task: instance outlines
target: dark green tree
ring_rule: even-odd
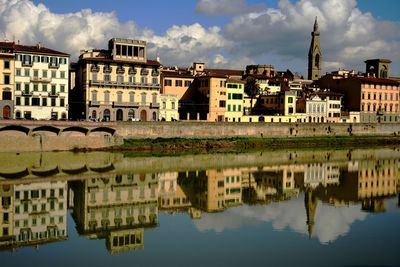
[[[244,86],[244,91],[250,98],[250,114],[252,113],[253,101],[253,100],[256,96],[260,94],[260,87],[255,78],[251,77],[249,77],[246,81],[245,88]]]

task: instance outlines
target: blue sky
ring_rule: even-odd
[[[108,38],[121,37],[143,39],[148,41],[150,58],[159,53],[164,65],[190,66],[193,61],[203,61],[210,66],[218,67],[242,68],[248,64],[272,64],[278,69],[289,69],[302,74],[306,74],[307,56],[314,17],[318,15],[320,24],[324,72],[341,68],[364,71],[364,60],[371,58],[388,58],[392,60],[392,74],[400,77],[400,20],[397,13],[400,7],[400,0],[232,0],[153,0],[148,2],[131,0],[84,0],[78,1],[66,0],[0,0],[0,33],[7,38],[17,39],[25,43],[35,43],[40,42],[49,47],[70,53],[72,58],[77,58],[81,49],[98,48],[106,47]]]

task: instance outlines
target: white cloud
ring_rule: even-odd
[[[261,4],[253,5],[248,5],[245,0],[198,0],[196,7],[196,11],[202,14],[214,16],[229,15],[234,15],[246,13],[250,12],[255,11],[261,8],[264,8],[265,6]]]
[[[308,235],[306,211],[304,205],[304,194],[297,199],[293,199],[286,202],[274,203],[268,206],[245,206],[229,209],[222,213],[212,214],[204,214],[200,220],[193,221],[198,230],[203,232],[210,230],[220,233],[227,230],[238,229],[244,225],[255,224],[270,222],[274,230],[289,230]],[[312,237],[316,237],[322,244],[333,242],[341,236],[345,236],[349,231],[352,224],[358,220],[363,220],[367,217],[367,213],[362,212],[360,205],[337,208],[318,202],[315,218],[315,223]]]

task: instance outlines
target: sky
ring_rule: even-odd
[[[317,15],[320,27],[323,62],[323,72],[341,69],[364,71],[364,60],[374,58],[387,58],[392,60],[392,76],[400,76],[400,19],[397,12],[400,6],[400,1],[396,0],[198,0],[154,0],[150,1],[122,0],[109,1],[101,0],[0,0],[0,31],[2,39],[17,40],[24,44],[35,44],[39,42],[48,47],[71,54],[71,59],[76,60],[81,49],[106,48],[108,40],[114,37],[141,39],[148,41],[149,58],[155,58],[158,54],[163,65],[188,67],[194,62],[205,62],[208,67],[241,69],[250,64],[272,64],[279,70],[289,70],[305,75],[307,66],[307,58],[313,24]]]

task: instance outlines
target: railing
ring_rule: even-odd
[[[116,71],[118,75],[119,74],[124,74],[125,73],[125,69],[122,67],[118,67]]]
[[[141,75],[144,75],[142,76],[147,75],[149,74],[149,70],[147,69],[142,69],[141,71]]]
[[[27,61],[23,61],[22,63],[22,67],[23,66],[31,67],[33,64],[33,62]]]
[[[45,83],[49,83],[53,80],[51,78],[43,77],[31,77],[30,80],[32,82],[38,82]]]
[[[113,107],[139,107],[139,103],[137,102],[122,102],[116,101],[114,102],[113,103]]]
[[[22,95],[25,96],[32,96],[33,95],[33,91],[22,91]]]
[[[50,92],[48,94],[49,97],[58,97],[59,95],[59,93],[54,91]]]
[[[158,103],[151,103],[150,106],[150,108],[160,108],[160,104]]]
[[[144,87],[147,89],[154,89],[158,90],[160,88],[160,84],[147,84],[137,83],[123,82],[105,81],[96,81],[90,80],[89,83],[90,86],[106,86],[123,87],[127,87],[132,88],[132,87],[136,88],[140,87]]]
[[[129,69],[128,73],[134,75],[138,74],[137,73],[137,72],[136,68],[131,68],[133,67],[129,68]]]
[[[91,68],[91,72],[99,72],[100,68],[98,66],[92,65]]]
[[[157,70],[153,70],[152,72],[152,76],[159,76],[160,74],[161,73]]]
[[[103,70],[104,73],[111,73],[112,71],[112,67],[104,67]]]
[[[59,68],[60,65],[58,63],[50,62],[48,66],[50,68]]]

